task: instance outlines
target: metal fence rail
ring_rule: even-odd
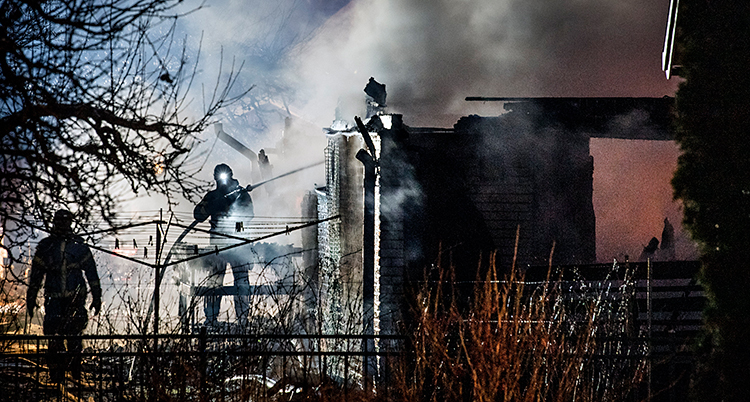
[[[404,338],[396,336],[317,335],[216,335],[203,332],[198,335],[121,336],[115,335],[81,336],[84,343],[82,380],[78,381],[69,376],[63,384],[51,384],[46,365],[46,343],[55,337],[41,336],[0,336],[0,391],[4,400],[21,401],[171,401],[264,401],[313,399],[346,400],[359,399],[365,393],[388,394],[388,379],[392,370],[390,364],[399,353]],[[361,345],[368,339],[378,341],[378,351],[364,352]]]
[[[84,381],[66,380],[62,386],[49,383],[45,357],[47,344],[52,337],[25,335],[0,335],[0,400],[17,401],[223,401],[265,401],[313,399],[318,400],[362,400],[375,394],[384,401],[392,391],[390,378],[400,369],[394,364],[408,360],[409,341],[401,336],[325,335],[303,335],[287,334],[265,335],[215,334],[204,331],[195,334],[99,335],[83,336]],[[606,350],[595,357],[608,361],[615,359],[648,359],[652,367],[648,388],[640,397],[653,396],[653,400],[680,401],[687,390],[687,374],[694,361],[689,346],[700,329],[705,296],[695,280],[698,262],[655,263],[649,271],[647,264],[630,264],[629,293],[610,292],[608,297],[627,299],[632,332],[621,333],[622,339],[600,338],[601,343],[647,346],[647,354],[608,355]],[[561,276],[553,276],[566,290],[566,297],[574,300],[610,287],[617,288],[623,284],[624,278],[611,275],[612,264],[563,268]],[[527,271],[524,279],[530,288],[546,280],[547,270],[533,267]],[[366,350],[369,339],[380,346],[376,351]]]
[[[690,376],[695,364],[695,358],[692,348],[702,329],[702,314],[707,298],[697,279],[701,263],[697,261],[670,261],[666,262],[628,262],[616,264],[620,274],[630,270],[635,285],[634,290],[635,301],[630,308],[635,332],[640,340],[648,344],[649,373],[640,396],[651,401],[677,402],[688,399]],[[593,264],[574,267],[564,267],[560,280],[566,283],[596,287],[619,286],[620,277],[612,276],[613,264]],[[527,274],[527,279],[538,279],[546,276],[546,267],[533,267]]]

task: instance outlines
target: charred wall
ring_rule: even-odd
[[[406,146],[423,193],[423,210],[408,213],[406,247],[416,243],[423,251],[422,256],[408,261],[412,271],[433,263],[438,253],[468,267],[477,267],[479,256],[495,251],[501,264],[510,268],[515,253],[518,265],[547,264],[554,241],[553,264],[594,263],[596,256],[596,222],[593,206],[593,160],[588,149],[591,137],[652,140],[671,140],[670,122],[674,100],[668,97],[658,98],[467,98],[467,100],[502,101],[507,112],[495,117],[468,116],[460,119],[452,129],[408,128],[409,137]],[[515,246],[516,228],[520,228],[518,250]],[[477,271],[472,269],[464,275],[471,280]]]
[[[593,262],[595,258],[595,220],[592,201],[593,163],[588,151],[588,136],[553,123],[542,122],[525,113],[510,113],[497,117],[470,116],[461,119],[452,130],[410,129],[409,147],[418,177],[424,191],[424,210],[422,216],[409,224],[414,241],[423,245],[425,259],[410,261],[414,267],[428,263],[442,250],[444,260],[449,257],[457,266],[476,267],[480,257],[495,251],[501,265],[510,267],[515,254],[519,266],[545,263],[555,242],[554,262],[564,264]],[[476,271],[464,272],[467,280],[475,279]],[[515,246],[517,229],[519,234],[518,250]]]
[[[589,151],[590,137],[606,137],[669,140],[668,116],[672,99],[588,99],[562,98],[513,100],[506,104],[507,113],[492,117],[469,116],[462,118],[451,129],[404,126],[400,115],[379,115],[369,120],[367,126],[376,142],[378,164],[376,244],[376,304],[379,308],[380,333],[398,332],[398,322],[405,307],[405,282],[422,279],[426,268],[436,265],[437,260],[455,266],[458,280],[474,280],[490,254],[495,253],[500,268],[510,269],[514,260],[519,267],[548,264],[554,243],[553,265],[591,264],[596,258],[596,221],[593,205],[593,160]],[[327,208],[319,208],[319,218],[341,214],[338,231],[337,277],[351,288],[362,283],[363,217],[363,166],[354,156],[364,145],[362,136],[351,127],[345,127],[346,134],[329,135],[327,154],[327,186],[319,192],[318,203],[325,200]],[[330,233],[319,232],[321,271],[328,269],[323,263],[331,242]],[[340,308],[354,299],[341,296]]]
[[[388,115],[388,128],[379,128],[377,135],[380,144],[379,161],[379,237],[378,261],[379,309],[379,327],[382,334],[398,334],[402,311],[408,307],[406,302],[404,284],[405,268],[410,255],[421,253],[420,249],[408,241],[410,228],[405,225],[411,216],[415,216],[421,209],[422,194],[420,184],[417,180],[407,147],[408,135],[400,115]]]

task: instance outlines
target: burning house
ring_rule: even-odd
[[[311,270],[320,284],[323,315],[329,317],[326,332],[338,332],[342,323],[358,320],[351,313],[364,314],[365,332],[395,333],[404,307],[405,283],[419,278],[439,258],[456,266],[458,280],[474,280],[481,259],[494,252],[500,267],[546,265],[550,257],[555,265],[594,263],[596,256],[596,219],[592,202],[593,182],[593,159],[588,150],[591,137],[632,139],[669,140],[668,123],[672,98],[467,98],[467,101],[503,101],[505,113],[493,117],[465,116],[451,128],[410,127],[404,124],[401,115],[384,113],[385,95],[380,102],[370,95],[367,120],[359,126],[339,119],[327,130],[326,183],[306,196],[306,210],[318,219],[340,217],[318,226],[317,233],[308,232],[308,244],[317,243],[317,267]]]
[[[347,333],[396,334],[405,307],[407,284],[418,280],[440,259],[443,266],[454,265],[458,281],[474,281],[484,260],[493,253],[499,267],[546,265],[551,260],[554,265],[588,264],[596,261],[596,219],[592,200],[594,163],[589,148],[590,138],[669,140],[668,124],[672,98],[467,98],[467,101],[502,102],[506,113],[487,117],[474,115],[462,117],[451,128],[413,127],[404,124],[402,115],[386,113],[384,86],[372,80],[366,89],[368,100],[365,121],[339,116],[326,131],[324,158],[325,181],[301,197],[302,221],[310,223],[299,229],[301,243],[289,251],[278,250],[263,260],[272,261],[274,256],[293,255],[302,260],[291,276],[304,281],[303,309],[308,332],[330,334]],[[297,187],[291,192],[259,196],[269,208],[279,208],[281,200],[294,199],[288,194],[304,192]],[[251,288],[258,295],[274,291],[264,283]],[[230,140],[231,146],[243,154],[252,152]],[[208,294],[198,285],[189,294]],[[292,130],[288,121],[288,135],[304,130]],[[187,302],[181,302],[181,309],[187,311]],[[276,277],[289,277],[289,271]]]

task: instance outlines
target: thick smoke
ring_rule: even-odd
[[[371,75],[387,85],[389,112],[403,113],[406,124],[418,126],[451,126],[459,116],[468,114],[495,115],[502,113],[501,103],[465,102],[465,96],[673,96],[677,82],[665,80],[659,66],[668,3],[642,0],[557,2],[548,0],[479,0],[475,1],[361,0],[331,2],[290,0],[238,2],[219,0],[188,16],[182,26],[193,47],[202,38],[201,71],[206,93],[211,87],[222,60],[225,75],[233,58],[236,66],[244,62],[238,89],[256,86],[243,101],[226,110],[222,118],[225,130],[256,152],[262,148],[277,148],[283,141],[284,119],[292,114],[305,125],[305,135],[294,140],[301,151],[293,157],[268,153],[277,174],[322,155],[324,143],[319,127],[328,126],[337,114],[346,118],[364,114],[362,89]],[[594,191],[601,257],[619,253],[614,246],[623,236],[633,243],[647,232],[632,233],[605,226],[610,213],[619,209],[639,211],[638,204],[660,205],[660,210],[672,209],[666,175],[661,175],[660,195],[645,193],[638,202],[619,197],[610,191]],[[254,181],[251,164],[235,151],[214,138],[210,129],[200,150],[207,152],[203,178],[210,183],[212,166],[222,162],[230,164],[242,185]],[[596,180],[607,180],[606,165],[622,173],[623,169],[608,161],[612,154],[629,152],[625,141],[612,141],[606,153],[596,155]],[[308,189],[323,182],[322,167],[275,184],[292,190]],[[676,157],[658,144],[647,143],[642,151],[657,161]],[[298,214],[295,200],[265,203],[260,196],[256,204],[262,212],[265,205],[290,204],[288,209],[266,213],[290,216]],[[635,220],[646,222],[655,218],[636,215]],[[186,201],[178,207],[189,211],[193,205]],[[676,224],[681,219],[665,213]],[[202,96],[197,86],[196,100]]]
[[[476,112],[477,104],[464,102],[465,96],[660,96],[674,94],[675,83],[664,79],[659,64],[667,5],[644,1],[586,1],[572,2],[503,0],[457,1],[442,0],[434,1],[405,0],[377,1],[354,1],[327,21],[312,41],[300,47],[295,63],[307,91],[302,98],[310,100],[306,107],[310,115],[330,117],[338,99],[359,100],[363,84],[371,75],[388,85],[389,101],[392,111],[404,113],[408,124],[433,125],[440,115],[462,115]]]

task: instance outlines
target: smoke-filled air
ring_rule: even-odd
[[[217,74],[241,67],[239,89],[253,87],[244,99],[222,113],[223,129],[255,152],[266,147],[276,174],[322,158],[325,140],[321,130],[338,118],[350,120],[365,113],[363,88],[370,76],[387,85],[389,112],[403,114],[406,125],[450,128],[460,116],[475,114],[491,116],[503,113],[501,102],[465,102],[466,96],[525,97],[657,97],[674,95],[677,79],[665,80],[659,64],[668,3],[644,1],[586,1],[574,2],[494,0],[468,1],[308,1],[288,0],[280,1],[211,1],[184,19],[181,26],[194,50],[200,45],[201,74],[207,81],[196,91],[196,107]],[[678,237],[687,242],[680,225],[680,206],[673,201],[667,180],[676,165],[676,147],[649,141],[641,142],[591,139],[596,166],[594,200],[597,217],[597,258],[601,261],[637,255],[650,238],[659,235],[664,216],[677,225]],[[210,182],[212,166],[223,161],[231,166],[243,184],[255,181],[248,160],[219,140],[212,129],[205,133],[195,161],[204,165],[202,178]],[[302,191],[324,182],[322,166],[275,183]],[[269,211],[261,199],[255,207],[270,214],[295,216],[298,203],[288,200]],[[646,178],[644,184],[618,185],[634,172]],[[692,245],[686,244],[682,258],[693,257]],[[296,131],[292,133],[284,121],[291,116]],[[633,211],[629,216],[610,219],[620,211]],[[623,156],[638,153],[638,161]],[[292,209],[279,212],[282,204]],[[645,186],[658,178],[660,184]]]
[[[690,132],[725,112],[735,119],[743,114],[723,100],[703,115],[703,90],[684,91],[694,82],[683,29],[675,21],[677,0],[262,0],[0,0],[0,199],[0,394],[11,400],[347,401],[556,400],[597,401],[684,399],[699,354],[687,346],[701,338],[701,350],[723,350],[716,332],[697,338],[710,315],[701,312],[732,280],[717,281],[723,287],[702,288],[723,270],[706,271],[706,263],[738,265],[699,256],[725,253],[722,237],[748,232],[730,219],[709,221],[712,198],[696,203],[691,187],[701,175],[733,188],[726,208],[740,210],[749,192],[730,177],[740,164],[711,175],[700,170],[720,158],[690,157]],[[727,82],[743,75],[730,70]]]

